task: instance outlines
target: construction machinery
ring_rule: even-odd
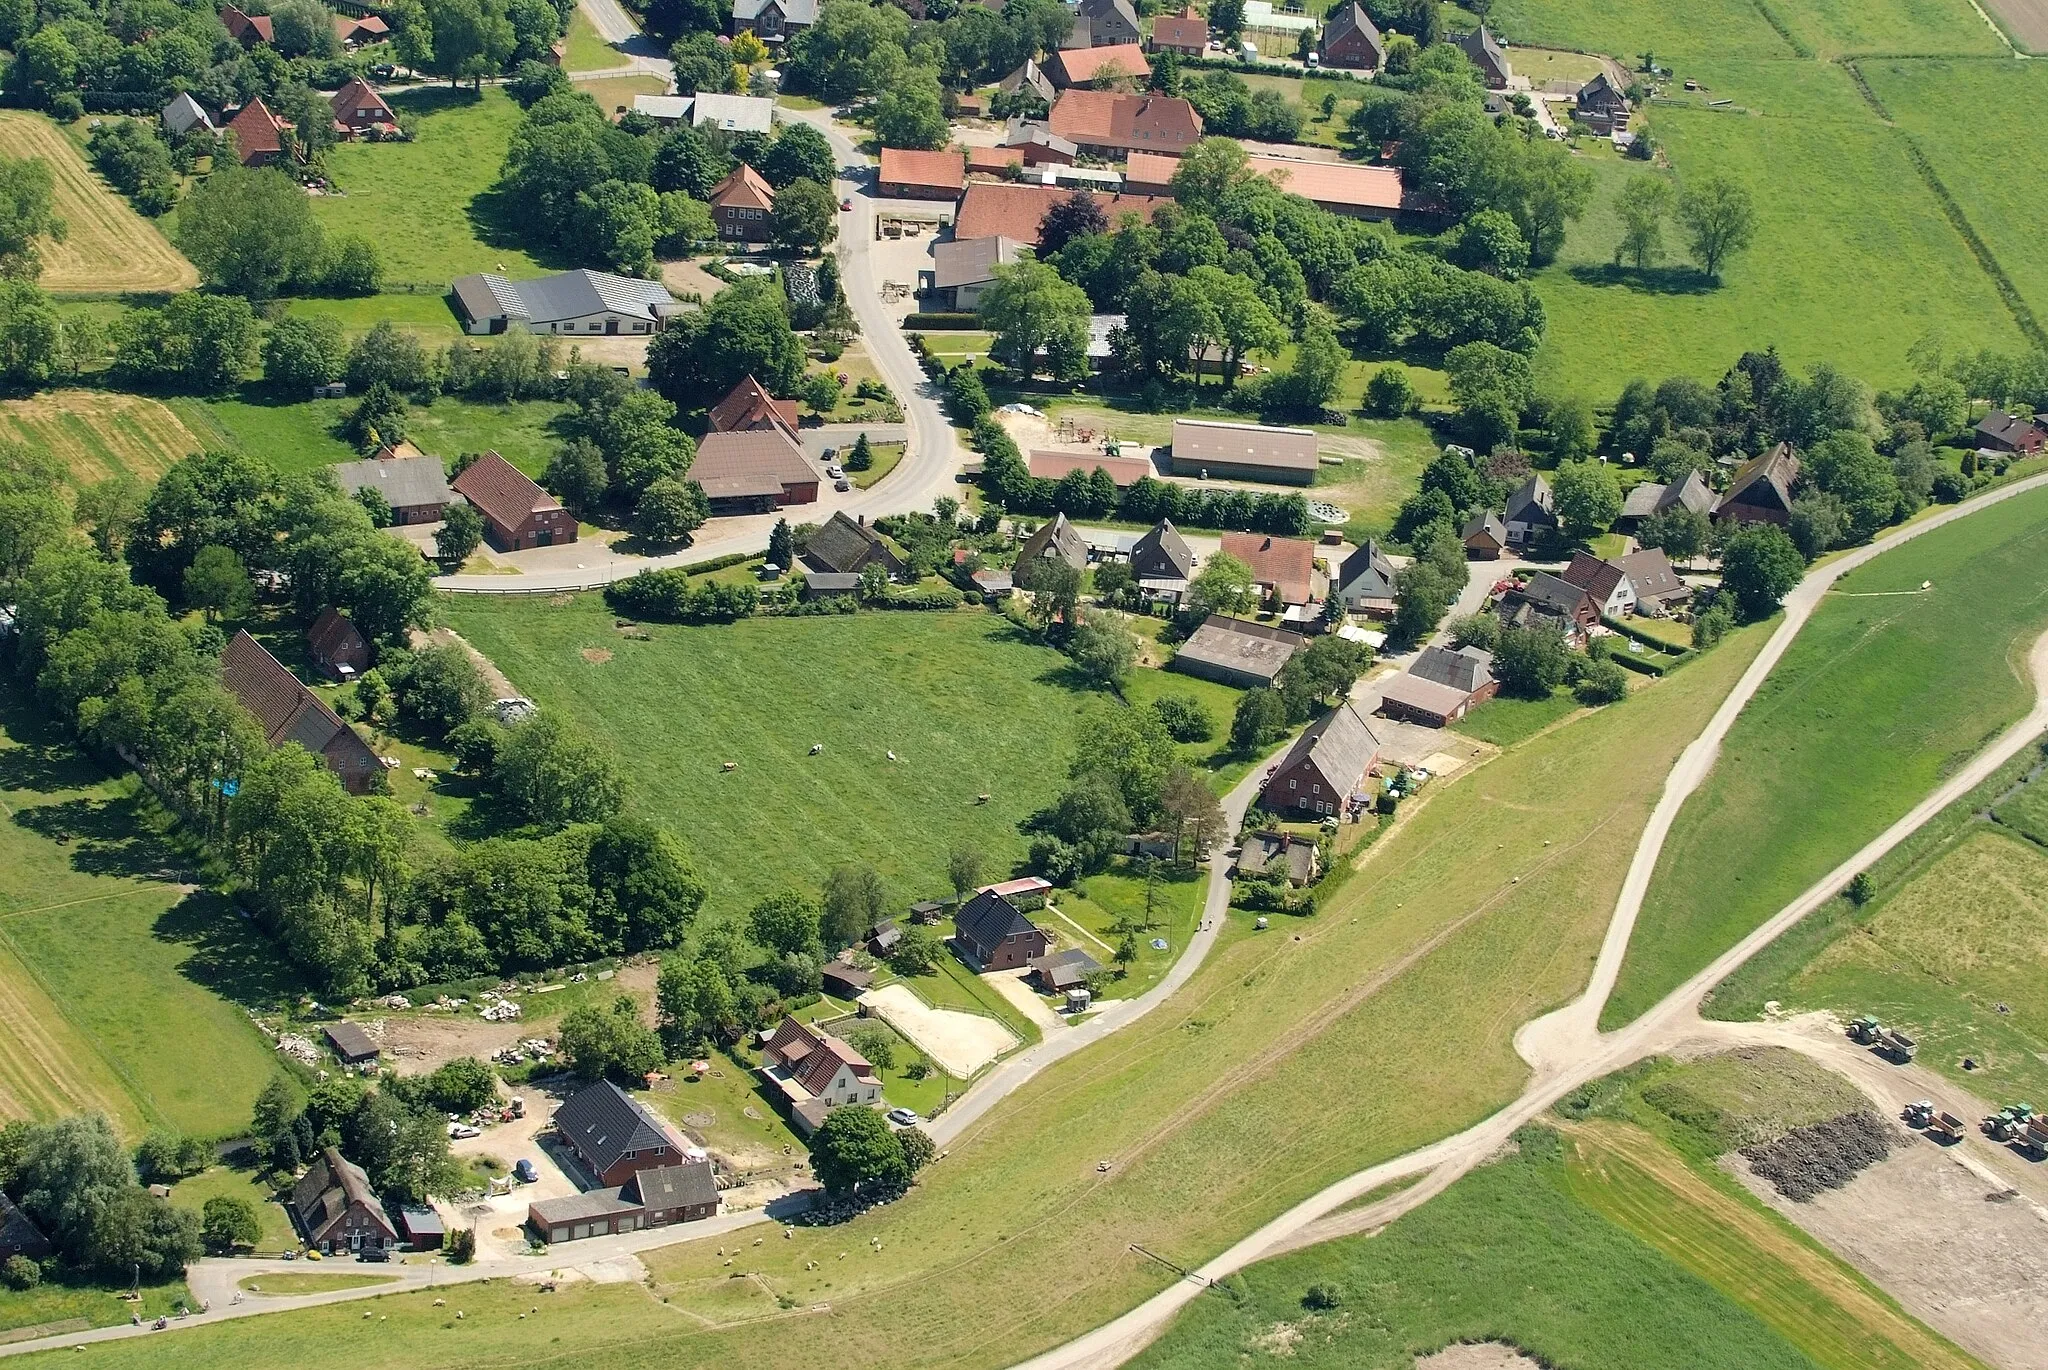
[[[1879,1052],[1898,1064],[1911,1063],[1917,1051],[1917,1041],[1896,1029],[1882,1029],[1878,1044]]]
[[[1909,1127],[1918,1129],[1927,1127],[1933,1119],[1935,1111],[1932,1101],[1923,1099],[1907,1105],[1903,1113],[1904,1120]]]
[[[1854,1020],[1848,1026],[1847,1033],[1850,1041],[1863,1045],[1875,1045],[1884,1031],[1882,1024],[1872,1016],[1865,1015]]]
[[[1942,1111],[1935,1114],[1926,1127],[1927,1135],[1939,1142],[1949,1144],[1960,1142],[1966,1130],[1966,1125],[1963,1120],[1948,1112]]]

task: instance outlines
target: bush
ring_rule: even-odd
[[[1208,741],[1214,736],[1214,722],[1208,712],[1195,697],[1188,695],[1165,695],[1153,702],[1153,708],[1170,737],[1175,741],[1184,743]]]
[[[1601,660],[1590,664],[1577,684],[1575,693],[1581,704],[1598,705],[1619,701],[1627,692],[1627,681],[1622,669],[1614,660]]]
[[[8,1258],[0,1268],[0,1278],[10,1290],[25,1291],[35,1288],[40,1282],[42,1270],[36,1261],[24,1255],[17,1254]]]
[[[974,313],[930,313],[920,312],[907,315],[902,325],[905,330],[964,331],[978,330],[981,326],[980,317]]]
[[[1309,1287],[1302,1297],[1301,1303],[1304,1308],[1313,1311],[1328,1311],[1339,1307],[1342,1301],[1341,1293],[1335,1286],[1318,1283]]]
[[[451,1264],[462,1265],[470,1263],[475,1257],[476,1243],[473,1228],[460,1228],[449,1232],[446,1243],[446,1254]]]

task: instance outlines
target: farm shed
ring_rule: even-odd
[[[324,1025],[323,1034],[330,1047],[345,1066],[357,1066],[374,1064],[380,1056],[381,1047],[361,1026],[351,1022],[337,1022]]]
[[[1214,613],[1180,647],[1170,664],[1173,669],[1218,683],[1246,689],[1270,687],[1288,660],[1306,645],[1307,639],[1300,634]]]
[[[1310,485],[1318,466],[1318,437],[1312,430],[1198,420],[1178,419],[1172,427],[1171,468],[1173,474],[1283,484]]]

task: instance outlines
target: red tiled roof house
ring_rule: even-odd
[[[398,127],[397,117],[380,95],[362,79],[356,78],[346,83],[331,99],[337,131],[345,138],[354,138],[383,133],[396,134]]]
[[[264,730],[267,744],[273,748],[295,742],[322,761],[351,793],[366,793],[383,767],[368,745],[320,699],[305,687],[290,671],[244,630],[239,631],[221,652],[221,681]]]
[[[236,153],[242,166],[254,168],[272,164],[284,158],[284,134],[293,129],[291,123],[276,116],[259,96],[251,99],[226,125],[226,131],[233,135]]]
[[[772,233],[775,192],[762,176],[745,163],[741,163],[712,190],[709,200],[718,234],[723,239],[750,242],[767,241]]]
[[[489,451],[460,473],[452,483],[451,490],[467,499],[484,518],[487,536],[492,546],[501,551],[514,551],[576,542],[577,521],[558,501],[494,451]]]
[[[965,183],[965,157],[959,150],[950,148],[932,151],[882,148],[877,188],[882,196],[954,201],[959,198]]]

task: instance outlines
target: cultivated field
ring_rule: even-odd
[[[669,1304],[654,1305],[640,1288],[564,1290],[543,1307],[540,1325],[516,1322],[495,1286],[449,1300],[469,1313],[452,1335],[427,1297],[380,1301],[378,1334],[351,1347],[369,1367],[412,1365],[461,1336],[468,1358],[513,1367],[559,1358],[552,1336],[600,1338],[622,1368],[720,1363],[1002,1366],[1098,1324],[1164,1286],[1173,1274],[1130,1250],[1133,1242],[1183,1265],[1198,1262],[1332,1179],[1478,1120],[1520,1090],[1527,1071],[1509,1045],[1513,1026],[1578,992],[1590,967],[1633,843],[1678,749],[1696,734],[1762,639],[1746,629],[1685,672],[1472,771],[1438,792],[1368,851],[1367,868],[1315,917],[1259,932],[1234,914],[1206,965],[1171,1004],[1035,1080],[966,1132],[909,1196],[842,1229],[802,1230],[726,1261],[717,1238],[666,1248],[645,1258]],[[291,1359],[361,1324],[361,1309],[323,1309],[195,1331],[180,1350],[200,1370]],[[769,1301],[721,1299],[738,1272],[800,1308],[829,1303],[829,1313],[767,1317]],[[1735,1334],[1730,1365],[1800,1365],[1767,1337]],[[121,1351],[89,1347],[80,1364],[115,1363]],[[495,637],[487,649],[520,681]],[[1715,1302],[1714,1326],[1740,1316]]]
[[[331,178],[342,194],[314,199],[315,214],[330,231],[365,234],[379,246],[388,285],[418,284],[439,292],[456,276],[477,271],[506,271],[515,276],[541,275],[544,265],[519,248],[518,209],[491,192],[522,111],[503,91],[487,87],[480,96],[436,86],[405,91],[389,98],[393,109],[415,121],[416,138],[410,143],[343,143],[325,154]]]
[[[453,625],[545,709],[560,711],[615,742],[631,790],[642,810],[669,823],[696,853],[715,908],[738,909],[788,883],[815,890],[834,863],[871,861],[903,902],[945,891],[947,853],[963,843],[984,852],[991,872],[1006,872],[1025,848],[1015,824],[1051,800],[1063,784],[1075,718],[1093,696],[1068,685],[1065,658],[1029,642],[998,615],[971,613],[758,620],[706,629],[650,625],[651,641],[624,638],[598,595],[567,601],[461,599],[450,606]],[[609,650],[610,659],[593,664],[584,648]]]
[[[2002,54],[2006,46],[1965,0],[1691,0],[1620,0],[1588,6],[1568,0],[1502,0],[1489,12],[1489,23],[1510,42],[1580,48],[1615,56],[1633,65],[1636,54],[1653,47],[1660,65],[1684,67],[1687,58],[1709,56],[1751,59],[1814,57],[1824,60],[1855,53]]]
[[[107,780],[66,742],[46,732],[22,696],[0,694],[0,800],[10,817],[0,828],[0,1115],[46,1117],[87,1108],[105,1112],[126,1136],[156,1125],[217,1137],[245,1125],[250,1104],[274,1068],[270,1047],[226,994],[252,1001],[284,994],[274,958],[218,900],[183,892],[176,858],[141,820],[127,783]]]
[[[198,287],[197,272],[154,225],[139,215],[89,169],[77,147],[48,117],[24,111],[0,111],[0,153],[17,158],[36,157],[48,163],[54,179],[53,209],[67,224],[64,243],[40,242],[44,267],[39,284],[51,292],[137,293],[174,292]]]
[[[2041,0],[1987,0],[1987,7],[2020,47],[2035,53],[2048,51],[2048,4]]]
[[[1838,582],[1733,727],[1710,777],[1682,808],[1661,856],[1617,986],[1602,1020],[1608,1026],[1626,1023],[1906,811],[2001,727],[2024,713],[2034,694],[2021,662],[2048,619],[2038,568],[2048,544],[2048,491],[2012,499],[1905,545]]]
[[[0,402],[0,438],[23,442],[58,457],[64,464],[74,490],[117,475],[147,486],[176,460],[202,449],[206,444],[173,411],[155,400],[128,394],[88,390],[58,390],[23,399]]]

